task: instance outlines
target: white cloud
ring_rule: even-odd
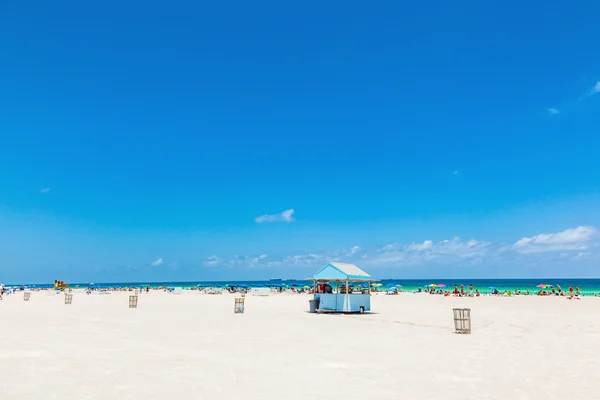
[[[163,264],[164,262],[163,258],[159,258],[157,259],[150,264],[153,266],[159,266]]]
[[[413,243],[407,247],[407,250],[412,251],[423,251],[431,249],[433,246],[433,242],[430,240],[425,240],[422,244],[417,243]]]
[[[456,170],[455,169],[452,173],[452,175],[457,176],[461,175],[460,174],[460,171]]]
[[[596,249],[600,249],[600,242],[593,241],[600,233],[596,228],[589,226],[581,226],[556,233],[539,235],[532,237],[526,237],[514,243],[492,242],[473,239],[465,240],[458,237],[439,241],[426,240],[421,243],[400,244],[394,243],[378,247],[362,247],[357,245],[324,251],[274,256],[263,254],[248,256],[236,256],[226,259],[221,259],[215,255],[208,258],[203,265],[210,266],[217,265],[226,267],[249,268],[281,268],[288,267],[317,269],[330,261],[350,262],[370,268],[391,268],[443,266],[455,267],[481,265],[496,267],[518,262],[542,266],[553,260],[591,260],[598,256]],[[549,253],[557,250],[556,254]]]
[[[213,267],[222,264],[222,260],[217,256],[216,255],[212,255],[208,257],[207,258],[203,264],[204,266],[209,267]]]
[[[40,193],[44,194],[49,193],[50,189],[49,187],[45,187],[41,189],[40,192]]]
[[[560,111],[558,109],[554,108],[547,108],[548,113],[551,115],[555,115],[559,113]]]
[[[272,222],[279,222],[277,221],[286,222],[292,222],[296,219],[293,219],[294,209],[289,209],[277,214],[265,214],[255,218],[255,222],[259,223]]]
[[[557,233],[541,234],[531,237],[525,237],[515,242],[513,246],[516,251],[523,254],[532,253],[577,250],[587,250],[590,246],[590,241],[598,234],[598,230],[594,227],[590,226],[580,226],[578,227],[565,230]]]
[[[283,264],[304,265],[310,265],[316,262],[322,263],[329,259],[327,256],[316,254],[311,253],[303,255],[293,255],[285,257],[282,261]]]
[[[591,92],[592,94],[599,93],[600,93],[600,81],[598,81],[593,88]]]
[[[262,254],[256,257],[252,258],[251,257],[250,263],[251,261],[251,265],[259,265],[268,263],[268,255],[266,254]]]

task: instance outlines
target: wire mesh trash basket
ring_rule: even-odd
[[[234,307],[234,313],[244,313],[245,305],[245,298],[235,298]]]
[[[454,317],[455,332],[458,334],[471,334],[471,318],[470,313],[471,309],[467,308],[461,309],[455,308],[457,309],[453,309]]]
[[[138,298],[140,298],[136,295],[130,295],[129,298],[129,308],[137,308],[138,304]]]
[[[24,298],[23,296],[24,301],[29,301],[31,296],[31,293],[29,292],[24,292]]]
[[[67,293],[66,295],[65,293],[65,304],[68,305],[72,304],[73,294],[71,294]]]

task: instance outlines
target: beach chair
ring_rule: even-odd
[[[234,307],[234,313],[244,313],[245,303],[245,298],[235,298]]]
[[[129,298],[129,308],[137,308],[138,304],[138,299],[140,298],[136,295],[130,295]]]
[[[23,296],[24,301],[29,301],[31,296],[31,292],[24,292],[24,298]]]
[[[457,309],[453,309],[454,317],[455,333],[460,334],[471,334],[471,321],[470,312],[471,310],[467,308],[461,309],[455,308]]]

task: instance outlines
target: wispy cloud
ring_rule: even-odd
[[[554,108],[547,108],[547,110],[548,114],[552,116],[560,113],[560,111],[558,109]]]
[[[426,240],[422,243],[413,243],[407,247],[408,252],[409,251],[423,251],[431,249],[433,246],[433,242],[430,240]]]
[[[582,96],[578,99],[581,100],[594,95],[598,93],[600,93],[600,81],[597,81],[594,86]]]
[[[46,194],[50,192],[50,187],[45,187],[41,189],[40,192],[42,194]]]
[[[467,240],[457,237],[440,241],[426,240],[420,243],[401,244],[395,243],[369,248],[355,246],[333,250],[273,257],[263,254],[255,256],[236,256],[229,259],[222,259],[216,256],[209,257],[205,263],[206,266],[247,267],[251,268],[310,267],[315,268],[329,261],[340,261],[351,262],[373,268],[428,266],[457,266],[489,264],[494,265],[503,265],[513,262],[530,262],[542,264],[553,257],[550,252],[558,251],[562,254],[554,256],[566,260],[577,261],[589,259],[593,256],[600,256],[596,250],[600,250],[599,230],[591,226],[581,226],[554,233],[542,234],[531,237],[525,237],[514,243],[494,242],[472,239]]]
[[[293,209],[289,209],[277,214],[266,214],[259,216],[255,218],[255,222],[259,223],[272,222],[292,222],[295,220],[293,216],[295,211]]]
[[[163,258],[159,258],[157,259],[150,264],[153,266],[159,266],[163,264],[164,262]]]
[[[568,229],[557,233],[545,233],[530,237],[525,237],[514,243],[513,247],[517,252],[526,254],[531,253],[549,252],[571,250],[584,250],[588,249],[593,238],[598,235],[598,231],[595,227],[589,226],[578,226],[580,227]]]
[[[223,263],[221,259],[217,256],[215,255],[211,255],[204,261],[203,265],[207,267],[215,267],[220,265]]]
[[[460,171],[456,170],[454,170],[453,172],[452,170],[452,175],[455,176],[459,176],[461,175]]]

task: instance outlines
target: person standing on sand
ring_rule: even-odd
[[[460,292],[461,296],[464,296],[465,295],[464,286],[462,283],[460,286]]]
[[[561,294],[562,290],[560,285],[557,285],[557,291],[560,296]]]
[[[469,286],[469,296],[472,297],[473,297],[473,286],[471,283]]]

